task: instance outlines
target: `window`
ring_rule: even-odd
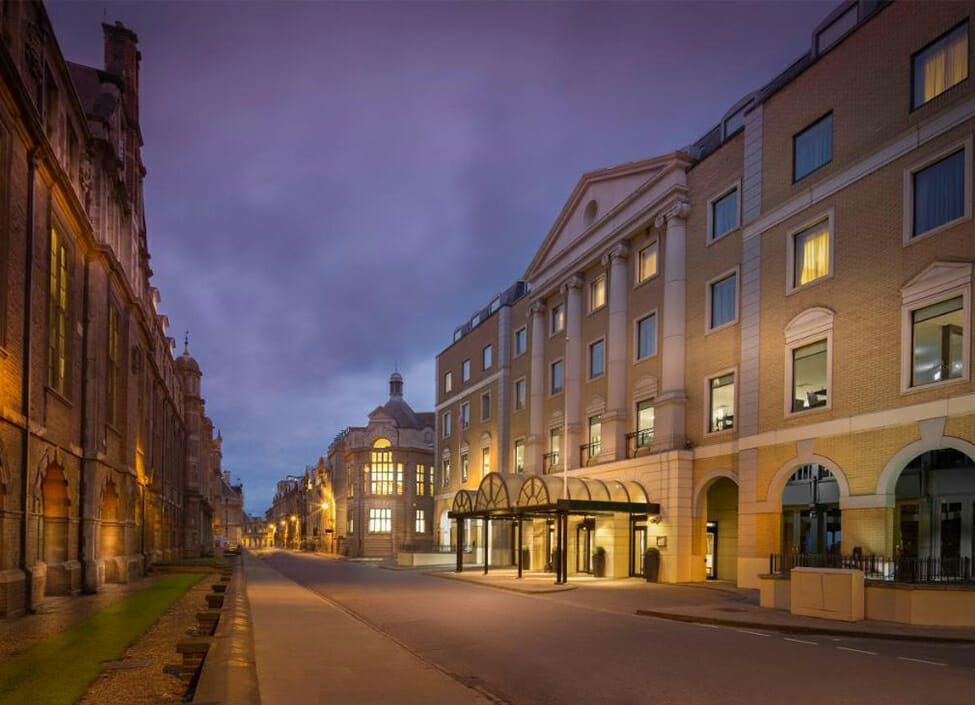
[[[551,364],[550,373],[550,388],[551,394],[556,394],[562,391],[563,387],[563,362],[560,360]]]
[[[451,462],[449,457],[447,457],[442,459],[442,486],[447,487],[450,481],[451,469]]]
[[[354,519],[351,515],[347,517],[347,534],[350,535],[354,533]]]
[[[442,434],[445,439],[450,436],[452,432],[452,418],[450,412],[444,412],[442,419],[442,426],[443,430]]]
[[[482,478],[491,472],[490,449],[489,447],[484,447],[481,449],[482,467]]]
[[[593,379],[603,374],[605,366],[604,362],[604,340],[600,340],[593,343],[589,346],[589,378]]]
[[[638,448],[649,448],[652,444],[654,425],[654,408],[652,399],[646,401],[642,401],[637,404],[637,431],[636,444]]]
[[[550,313],[551,317],[551,321],[550,330],[551,334],[558,333],[564,329],[565,321],[565,313],[564,304],[559,304],[553,305],[553,307]]]
[[[548,456],[549,458],[548,467],[553,467],[558,465],[560,461],[560,457],[562,437],[561,427],[550,429],[549,438],[549,451]]]
[[[117,309],[109,304],[108,315],[108,355],[107,378],[107,419],[109,424],[118,425],[118,408],[120,357],[119,315]]]
[[[67,251],[58,231],[52,227],[51,234],[49,311],[49,350],[48,385],[60,394],[65,394],[68,296],[68,268]]]
[[[514,337],[514,354],[517,356],[525,353],[527,348],[527,327],[522,327],[515,332]]]
[[[426,467],[421,464],[417,464],[415,470],[415,492],[416,496],[424,496],[426,493]]]
[[[470,423],[470,415],[469,402],[463,402],[460,407],[460,416],[461,426],[465,429],[469,427]]]
[[[639,250],[637,260],[637,283],[642,282],[651,278],[657,274],[658,270],[658,243],[654,242]]]
[[[455,329],[453,337],[453,341],[456,342],[463,336],[463,327]]]
[[[733,273],[709,284],[709,329],[715,329],[734,322],[737,316],[736,308],[737,290],[737,273]]]
[[[793,181],[798,181],[830,162],[832,158],[832,139],[833,115],[830,113],[819,120],[795,136],[793,140],[793,164],[794,168]]]
[[[462,381],[466,382],[470,380],[470,359],[465,359],[462,364]]]
[[[491,397],[490,393],[484,393],[481,397],[481,419],[482,421],[490,419],[491,413]]]
[[[522,378],[515,381],[514,386],[515,409],[522,409],[525,407],[526,399],[526,382],[524,378]]]
[[[589,288],[589,308],[590,312],[597,310],[606,304],[606,275],[599,275],[596,279],[591,282]]]
[[[444,393],[446,394],[452,392],[452,372],[446,372],[444,375]]]
[[[482,369],[486,370],[490,368],[492,364],[493,352],[493,346],[489,344],[483,348],[482,353]]]
[[[588,458],[595,458],[601,453],[601,415],[595,415],[588,418],[588,424],[589,441],[588,446]]]
[[[962,295],[912,311],[912,369],[911,386],[919,386],[964,377],[964,333],[966,319]]]
[[[826,406],[828,399],[828,348],[826,339],[792,349],[792,412],[799,412],[814,408]]]
[[[728,138],[740,130],[744,128],[745,111],[748,106],[746,105],[735,112],[724,120],[724,139]]]
[[[656,354],[656,314],[650,314],[638,320],[636,324],[636,359],[641,360]]]
[[[714,432],[724,431],[734,428],[735,387],[734,373],[729,373],[709,380],[709,411],[708,432]]]
[[[709,239],[712,241],[716,240],[739,226],[739,194],[738,189],[736,185],[732,190],[711,201],[709,205]]]
[[[390,495],[394,493],[395,471],[390,440],[380,438],[374,442],[371,454],[370,483],[370,493],[374,495]],[[400,475],[402,470],[400,464]]]
[[[500,309],[500,297],[496,297],[489,303],[489,314],[492,314]]]
[[[969,49],[968,44],[968,22],[950,31],[914,55],[912,59],[912,108],[917,108],[968,78]]]
[[[966,167],[966,151],[962,148],[936,162],[912,173],[912,191],[913,221],[911,236],[916,237],[966,216],[967,208]]]
[[[831,271],[831,225],[828,217],[813,225],[800,231],[793,236],[792,259],[792,288],[798,288],[829,275]]]
[[[524,471],[525,463],[525,445],[524,440],[520,439],[514,441],[514,469],[516,473],[520,473]]]
[[[461,454],[461,477],[462,483],[466,483],[469,478],[469,457],[467,453]]]
[[[426,524],[425,511],[422,509],[415,509],[415,533],[425,533],[427,529],[426,528]]]
[[[369,513],[369,534],[386,534],[391,533],[391,508],[370,508]]]
[[[472,329],[479,325],[481,321],[480,313],[473,315],[470,324]]]

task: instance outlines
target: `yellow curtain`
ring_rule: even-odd
[[[825,222],[815,231],[809,232],[802,243],[802,259],[798,285],[802,285],[827,275],[829,270],[829,232],[828,227]]]
[[[924,102],[930,100],[966,78],[968,74],[968,47],[967,34],[961,33],[954,38],[941,50],[928,57],[924,66]]]

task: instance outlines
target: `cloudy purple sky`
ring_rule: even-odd
[[[70,2],[48,5],[66,59],[102,66],[101,21],[121,20],[139,35],[142,54],[142,118],[149,238],[156,284],[177,338],[190,329],[192,351],[203,367],[208,413],[224,434],[224,465],[244,481],[247,511],[264,512],[278,478],[315,462],[339,429],[358,423],[386,397],[388,376],[397,360],[413,408],[432,409],[435,355],[449,342],[453,327],[520,275],[582,172],[671,150],[698,139],[739,97],[760,86],[806,50],[813,27],[836,3],[396,4]]]

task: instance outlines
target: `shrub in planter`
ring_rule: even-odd
[[[606,559],[607,555],[605,549],[601,547],[596,547],[593,556],[593,569],[595,577],[604,577],[606,572]]]
[[[650,547],[646,549],[644,556],[644,577],[647,582],[657,582],[659,577],[660,555],[660,551],[655,547]]]

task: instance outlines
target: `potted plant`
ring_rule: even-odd
[[[598,546],[595,549],[593,556],[593,569],[595,577],[604,577],[606,572],[606,551],[604,547]]]
[[[647,582],[658,582],[660,560],[660,551],[655,547],[648,547],[645,552],[644,559],[644,577]]]

